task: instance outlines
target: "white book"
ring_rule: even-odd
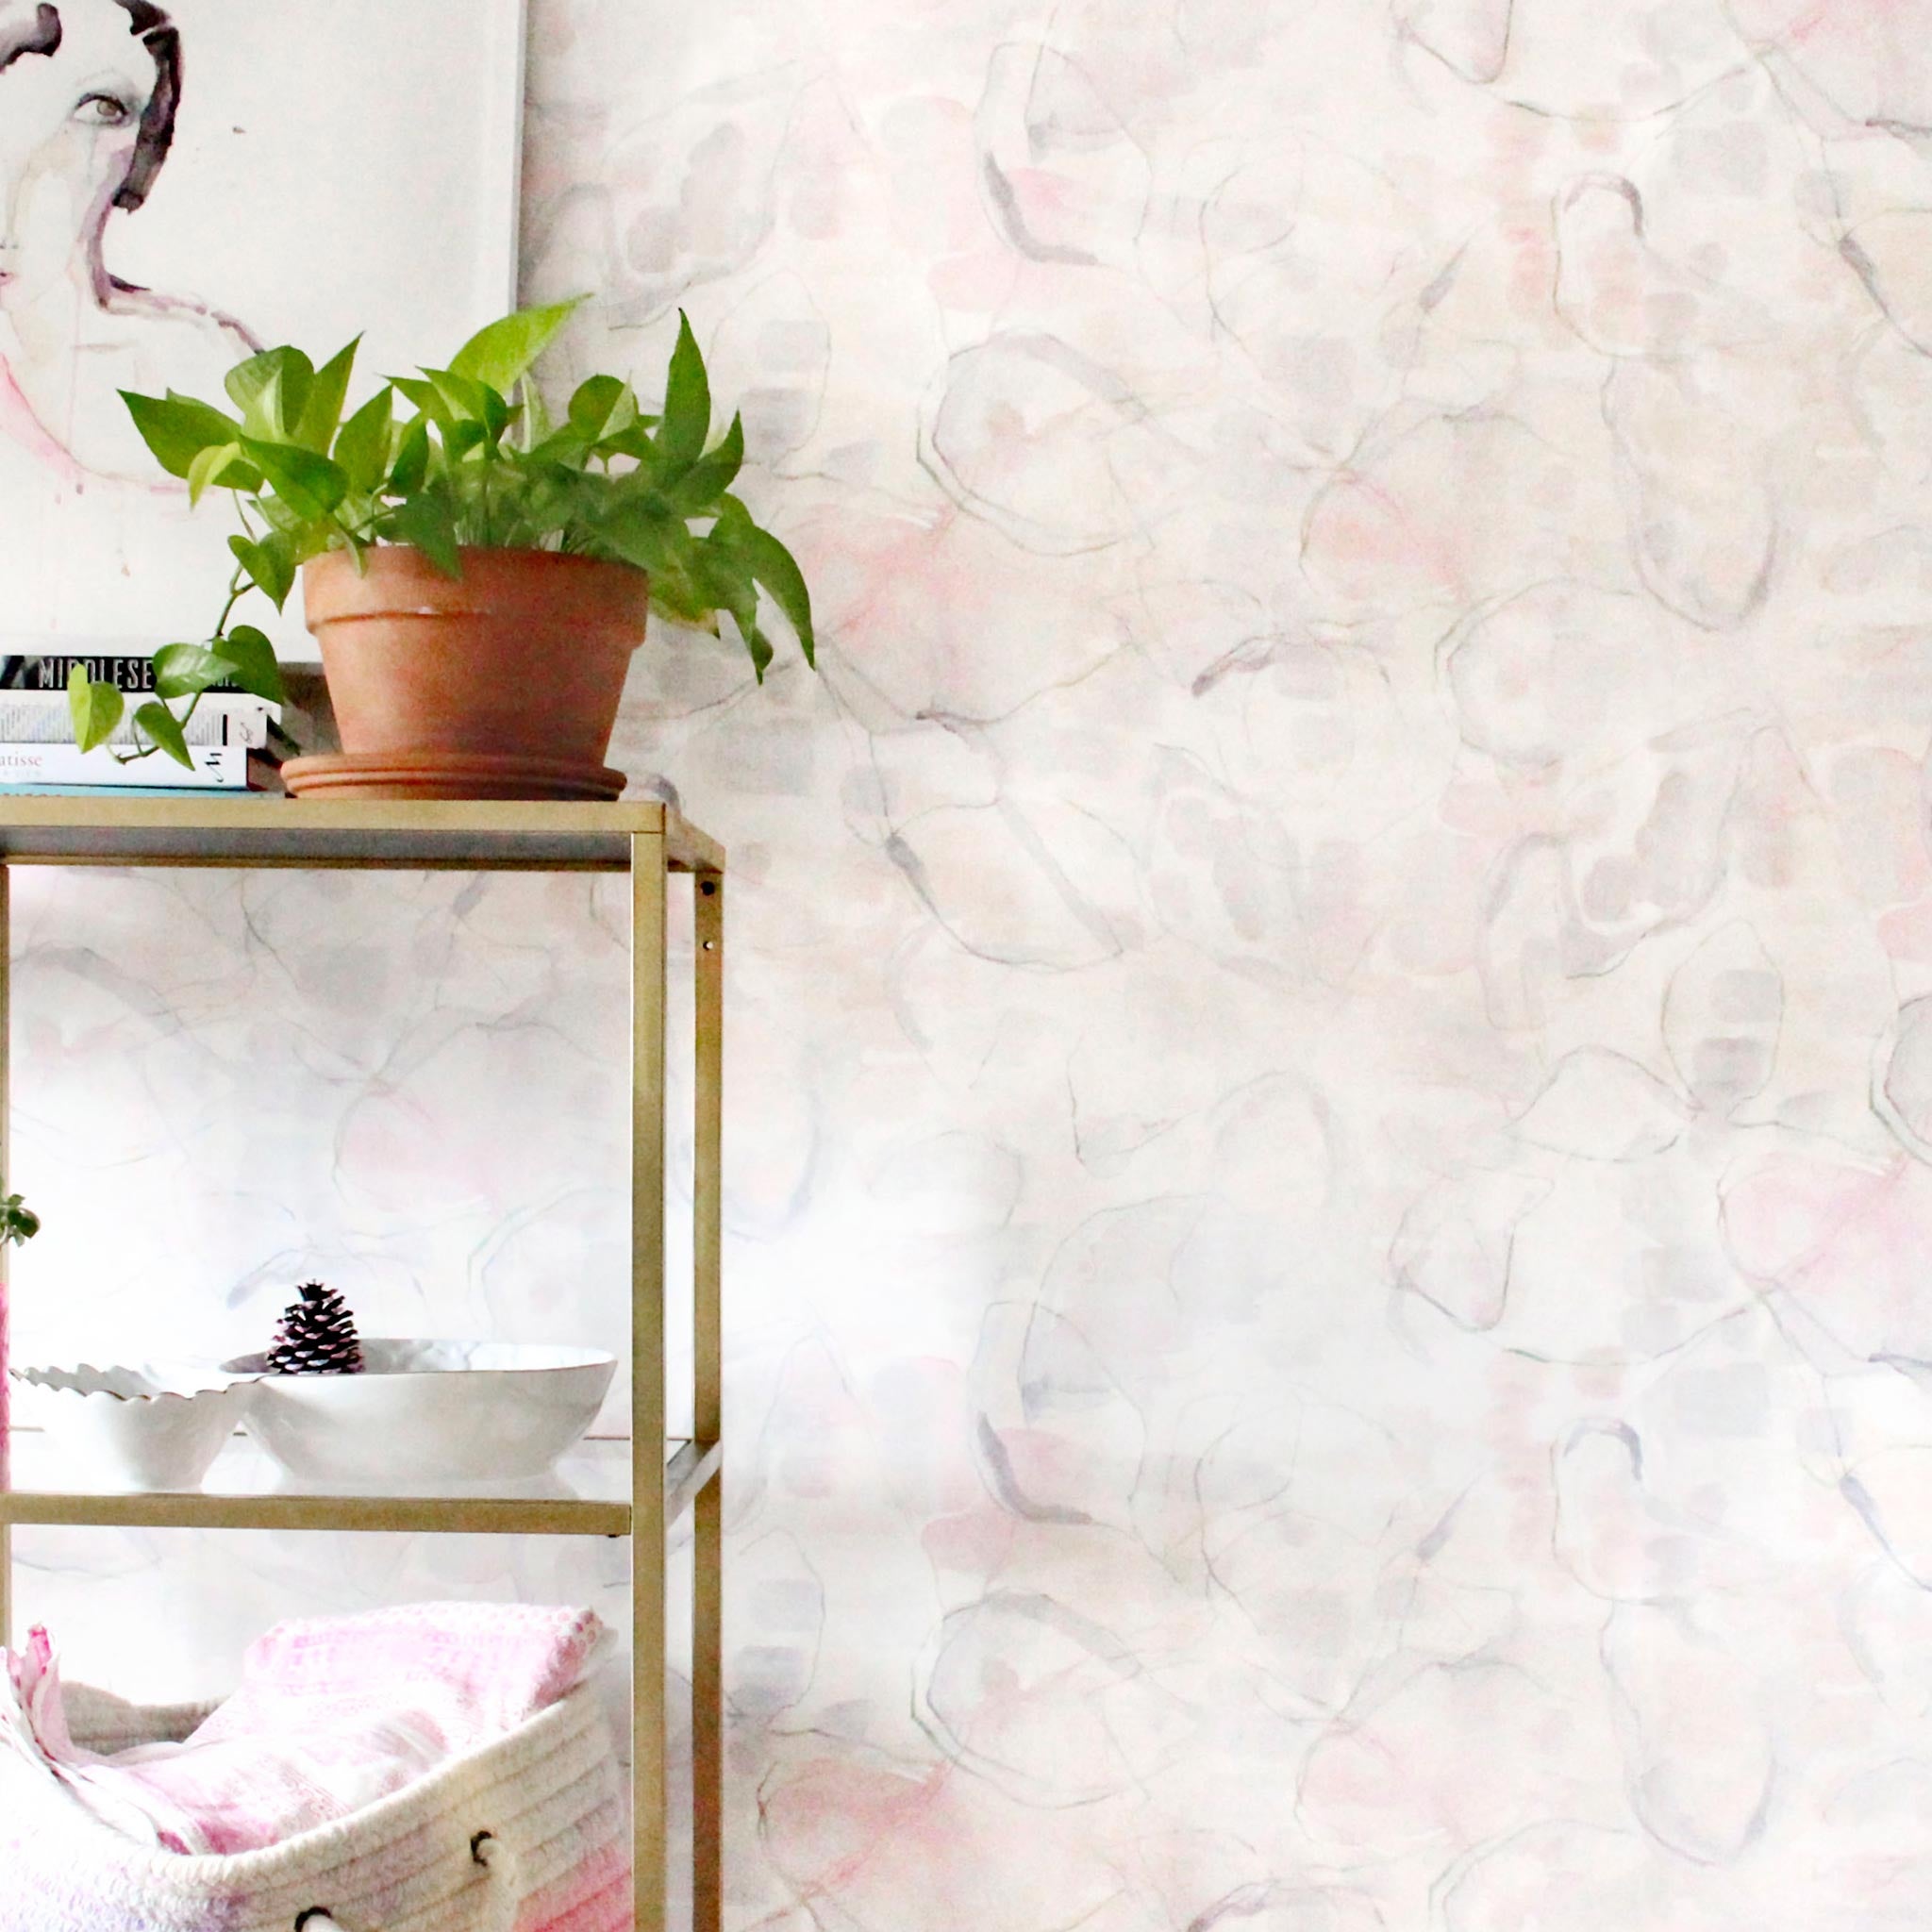
[[[163,752],[123,763],[106,746],[83,753],[75,744],[0,742],[0,790],[27,784],[98,787],[242,790],[247,789],[249,747],[240,744],[191,747],[192,774]]]
[[[259,748],[267,745],[270,724],[276,718],[277,707],[249,693],[205,693],[184,728],[190,746],[237,745]],[[0,745],[72,743],[72,709],[65,691],[0,690]],[[132,716],[148,694],[128,692],[122,720],[108,742],[129,747],[137,741]]]

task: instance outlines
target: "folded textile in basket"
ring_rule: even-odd
[[[327,1923],[365,1932],[632,1932],[629,1815],[612,1740],[591,1686],[584,1685],[508,1734],[351,1815],[263,1849],[228,1856],[184,1856],[139,1842],[102,1823],[42,1766],[0,1749],[0,1932],[291,1932],[305,1918],[314,1932]],[[208,1706],[138,1707],[76,1684],[66,1694],[75,1740],[105,1756],[137,1745],[183,1741],[208,1714]]]
[[[38,1628],[25,1652],[9,1655],[0,1692],[0,1744],[40,1763],[100,1821],[144,1843],[188,1855],[231,1855],[260,1849],[349,1816],[524,1724],[582,1683],[608,1640],[601,1622],[590,1610],[500,1605],[434,1604],[278,1625],[247,1652],[241,1687],[181,1743],[152,1743],[107,1757],[77,1747],[70,1734],[51,1643]]]

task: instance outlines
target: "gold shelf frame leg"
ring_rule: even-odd
[[[693,1175],[694,1436],[707,1445],[723,1442],[722,1281],[722,1182],[724,940],[724,878],[722,871],[694,874],[695,1100]],[[723,1640],[723,1545],[724,1475],[722,1465],[694,1505],[692,1719],[693,1886],[693,1932],[723,1932],[724,1804]]]
[[[630,841],[632,1004],[631,1246],[632,1288],[632,1632],[633,1923],[637,1932],[666,1932],[667,1752],[665,1702],[666,1600],[664,1286],[666,851],[661,833],[634,834]]]
[[[11,1192],[9,1064],[10,1057],[10,867],[0,861],[0,1177]],[[10,1485],[10,1386],[7,1377],[12,1323],[11,1276],[8,1246],[0,1241],[0,1489]],[[12,1644],[13,1579],[11,1525],[0,1521],[0,1649]]]

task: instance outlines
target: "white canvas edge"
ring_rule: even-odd
[[[504,212],[498,233],[501,247],[499,278],[506,312],[517,307],[520,291],[521,206],[529,0],[497,0],[496,29],[499,36],[508,33],[510,44],[503,55],[508,73],[499,83],[496,100],[501,122],[492,152],[502,158],[502,171],[494,186],[496,204]]]

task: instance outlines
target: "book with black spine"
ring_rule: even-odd
[[[86,667],[91,681],[109,685],[127,693],[153,693],[155,687],[155,668],[152,656],[130,653],[86,652],[78,653],[16,653],[0,655],[0,691],[66,691],[73,668],[77,664]],[[239,690],[229,679],[210,688],[221,692]]]

